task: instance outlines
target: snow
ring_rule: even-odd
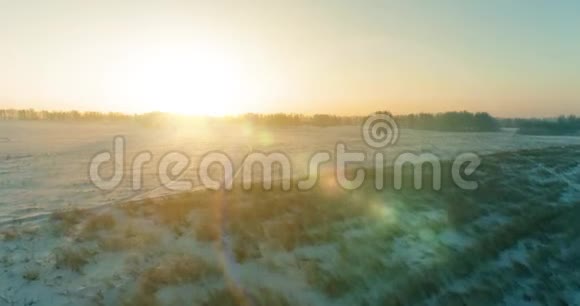
[[[151,196],[175,192],[159,187],[160,183],[156,176],[159,159],[167,153],[173,151],[183,152],[192,159],[192,168],[186,172],[184,178],[196,181],[195,166],[203,154],[215,150],[220,150],[230,155],[235,163],[239,163],[248,151],[248,147],[265,152],[278,151],[285,152],[293,160],[294,174],[298,176],[305,174],[308,158],[315,152],[321,150],[332,150],[338,141],[346,143],[349,149],[372,151],[361,140],[359,126],[343,126],[320,128],[307,126],[264,130],[223,127],[194,126],[182,129],[169,128],[153,129],[127,123],[102,124],[92,123],[0,121],[0,139],[9,139],[0,143],[0,224],[45,215],[53,211],[69,207],[92,207],[109,204],[138,196],[145,192],[156,190]],[[470,151],[482,154],[528,148],[538,148],[557,145],[580,144],[580,137],[543,137],[518,135],[512,130],[505,130],[500,133],[449,133],[426,131],[402,130],[397,145],[385,149],[387,163],[403,152],[418,152],[427,150],[444,159],[451,159],[458,153]],[[125,136],[127,146],[126,163],[132,160],[138,153],[148,151],[153,154],[153,160],[144,166],[144,188],[140,191],[132,191],[128,173],[117,189],[107,192],[102,191],[92,185],[88,177],[89,160],[97,153],[111,150],[115,135]],[[254,136],[264,134],[270,135],[266,141]]]
[[[350,149],[371,150],[361,141],[359,127],[345,126],[324,128],[302,127],[252,131],[222,127],[197,127],[190,130],[150,129],[128,123],[108,124],[49,122],[0,122],[0,139],[9,139],[0,143],[0,230],[17,230],[19,238],[0,240],[0,260],[1,276],[0,305],[12,303],[19,305],[80,305],[94,298],[105,305],[116,305],[120,296],[126,296],[127,284],[135,281],[127,270],[131,262],[141,269],[162,253],[195,254],[215,264],[229,259],[220,258],[219,243],[202,242],[192,238],[192,232],[176,238],[172,231],[153,222],[121,223],[125,227],[134,226],[140,233],[153,232],[160,237],[159,247],[152,251],[101,252],[92,257],[81,273],[55,268],[55,249],[68,245],[92,247],[89,242],[79,242],[54,234],[55,226],[44,217],[63,208],[77,207],[107,210],[111,204],[140,196],[173,193],[159,188],[156,171],[159,158],[171,151],[185,152],[194,162],[207,152],[218,149],[228,153],[238,164],[247,152],[248,145],[255,150],[288,152],[296,167],[294,174],[299,176],[305,172],[308,156],[319,150],[332,150],[337,141],[345,142]],[[398,197],[372,200],[367,219],[350,218],[342,223],[342,237],[357,262],[346,262],[343,273],[360,273],[366,260],[401,265],[409,271],[420,271],[426,267],[446,261],[448,254],[439,250],[447,248],[459,254],[477,241],[474,226],[492,230],[511,221],[501,210],[483,216],[461,229],[439,227],[448,221],[445,209],[430,202],[430,198],[414,201],[412,209]],[[265,285],[299,298],[301,305],[349,305],[360,300],[360,292],[341,300],[332,300],[306,284],[300,265],[308,261],[318,261],[321,267],[331,269],[340,263],[340,243],[331,242],[323,244],[298,247],[290,252],[262,248],[268,261],[226,262],[228,272],[246,284]],[[461,152],[473,151],[481,154],[573,144],[580,144],[580,137],[541,137],[516,135],[512,129],[497,133],[450,133],[404,130],[397,145],[385,151],[390,158],[401,152],[430,150],[444,159],[449,159]],[[127,178],[119,188],[109,192],[100,191],[88,181],[88,162],[95,154],[111,148],[114,135],[123,135],[127,141],[127,161],[143,150],[151,152],[155,159],[144,167],[145,191],[133,191]],[[529,250],[521,240],[481,267],[495,272],[528,262]],[[569,184],[560,202],[571,205],[578,199],[580,171],[578,165],[561,173],[540,166],[526,171],[546,170],[550,179]],[[170,301],[176,296],[184,296],[200,287],[184,284],[162,288],[158,295],[163,301]],[[463,293],[477,286],[481,274],[451,281],[447,288]],[[363,285],[376,297],[392,283],[373,284],[372,279]],[[503,298],[506,304],[535,304],[522,300],[518,291]],[[29,270],[38,271],[42,278],[37,281],[29,281],[22,277]],[[387,234],[395,226],[403,233],[387,244]],[[200,300],[216,284],[204,284],[206,291],[194,293]],[[579,300],[578,292],[568,291],[568,300]],[[384,253],[377,254],[376,243],[386,245]],[[268,133],[265,141],[258,140],[254,135]],[[195,178],[194,167],[185,177]],[[534,177],[536,181],[548,180],[543,177]],[[230,237],[222,237],[227,243]]]

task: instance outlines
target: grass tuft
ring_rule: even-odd
[[[80,241],[92,240],[97,238],[99,232],[104,231],[108,231],[114,228],[116,224],[116,221],[112,214],[113,213],[105,213],[90,217],[85,223],[78,237]]]
[[[145,271],[140,275],[139,280],[140,288],[146,292],[155,292],[165,286],[182,284],[187,283],[194,283],[202,279],[216,275],[220,273],[218,268],[206,262],[202,259],[196,256],[188,255],[182,255],[170,256],[164,259],[156,266]]]
[[[39,279],[40,273],[37,269],[29,267],[29,268],[26,269],[22,276],[25,280],[30,281],[34,281]]]
[[[75,249],[71,247],[62,247],[55,250],[55,254],[56,260],[55,266],[57,269],[66,268],[76,272],[80,272],[85,265],[89,263],[90,259],[95,255],[95,252],[90,250],[86,248],[81,248]]]
[[[81,220],[89,214],[85,211],[77,208],[68,209],[57,211],[52,214],[51,219],[58,222],[57,231],[59,233],[63,233],[67,235],[72,233],[75,226],[79,224]]]
[[[18,232],[14,229],[9,229],[1,232],[0,233],[0,237],[2,237],[2,240],[5,241],[12,241],[18,239],[20,236]]]
[[[116,223],[115,219],[112,214],[113,213],[104,213],[106,214],[102,214],[94,216],[88,219],[88,220],[84,228],[86,230],[91,231],[110,230],[114,227]]]

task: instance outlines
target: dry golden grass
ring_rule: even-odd
[[[87,212],[83,210],[76,208],[72,208],[74,209],[66,209],[54,212],[51,217],[53,218],[51,219],[58,221],[71,224],[78,224],[81,220],[83,217],[87,215]]]
[[[88,217],[87,221],[84,224],[77,238],[81,241],[92,240],[97,238],[99,232],[104,231],[109,231],[113,229],[116,225],[116,221],[111,212],[105,213]]]
[[[151,231],[143,232],[128,230],[123,233],[111,233],[107,235],[100,236],[97,241],[97,243],[101,249],[113,252],[131,250],[143,250],[158,245],[161,239],[159,234]]]
[[[115,226],[116,222],[114,217],[113,217],[112,213],[104,213],[102,214],[96,215],[89,218],[86,223],[84,227],[85,230],[89,231],[110,230]]]
[[[186,193],[175,196],[170,196],[163,199],[149,200],[145,200],[141,202],[136,202],[129,205],[125,210],[133,210],[132,214],[143,214],[157,219],[162,223],[169,226],[189,226],[190,222],[189,217],[194,209],[207,209],[215,202],[214,198],[216,194],[211,191],[203,191],[205,192],[190,193]]]
[[[194,233],[197,240],[206,242],[215,241],[218,239],[220,234],[219,229],[219,225],[213,220],[204,220],[199,222],[194,225]]]
[[[76,272],[80,272],[85,265],[89,263],[90,259],[95,255],[95,252],[86,248],[61,247],[55,250],[54,252],[56,260],[55,262],[55,266],[57,269],[66,268]]]
[[[139,291],[121,300],[120,306],[159,306],[161,305],[157,298],[153,293]]]
[[[266,287],[249,292],[243,293],[238,290],[233,290],[228,288],[224,288],[210,292],[208,298],[200,305],[207,306],[281,306],[300,305],[296,301],[292,301],[289,297],[282,293]]]
[[[66,235],[68,235],[74,232],[74,228],[85,218],[90,214],[88,212],[77,208],[67,209],[58,211],[53,213],[51,219],[59,223],[55,227],[56,232],[60,234],[63,233]]]
[[[27,267],[25,271],[22,276],[25,280],[30,281],[34,281],[39,279],[40,275],[40,274],[39,270],[33,267]]]
[[[248,303],[244,301],[244,299],[241,294],[236,294],[232,292],[228,288],[210,292],[208,297],[206,301],[201,305],[206,306],[248,306]]]
[[[210,264],[198,257],[191,255],[182,254],[165,257],[158,265],[143,272],[139,277],[139,284],[141,289],[147,292],[155,292],[159,289],[165,286],[187,283],[194,283],[198,281],[209,277],[222,275],[220,271],[217,267]]]
[[[190,283],[194,283],[214,277],[221,277],[222,273],[220,269],[213,265],[196,256],[183,254],[166,256],[156,266],[148,268],[137,277],[137,286],[136,290],[123,299],[121,305],[128,306],[156,306],[160,305],[156,295],[157,291],[165,287]],[[137,264],[134,262],[128,264],[132,265]]]
[[[257,259],[263,257],[257,241],[251,237],[244,235],[240,235],[235,238],[233,249],[233,252],[237,262],[242,263],[248,260],[252,260]]]
[[[18,239],[20,236],[19,232],[15,229],[8,229],[0,232],[0,234],[1,240],[6,241],[12,241]]]

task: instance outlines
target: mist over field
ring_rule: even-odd
[[[272,128],[260,126],[246,126],[241,128],[229,125],[210,127],[191,126],[180,130],[170,127],[152,129],[133,123],[122,122],[106,124],[96,123],[79,124],[74,122],[14,121],[0,121],[3,141],[0,145],[3,175],[1,182],[3,196],[0,220],[5,221],[33,216],[68,207],[88,207],[117,201],[154,190],[155,196],[172,192],[162,186],[156,176],[159,160],[169,152],[178,151],[190,156],[193,163],[183,178],[196,180],[196,164],[203,155],[213,150],[220,150],[229,154],[236,165],[240,164],[244,156],[252,150],[268,152],[280,151],[287,152],[293,162],[295,178],[307,174],[308,159],[315,152],[323,150],[333,151],[337,142],[345,142],[350,150],[374,151],[361,140],[359,126],[353,125],[323,127],[301,126],[286,128]],[[403,129],[398,144],[385,150],[387,166],[399,153],[408,151],[418,153],[428,150],[444,160],[449,160],[459,153],[469,151],[485,154],[496,152],[574,144],[580,144],[580,138],[567,136],[557,137],[543,137],[519,135],[512,129],[495,132],[472,133],[466,132],[447,133],[434,131]],[[139,152],[150,151],[154,159],[144,166],[143,175],[144,189],[138,192],[132,191],[128,175],[119,188],[109,192],[100,191],[88,181],[88,165],[91,157],[100,152],[112,150],[113,137],[122,134],[126,141],[125,167],[129,168],[131,161]],[[105,163],[104,167],[112,167],[112,163]],[[42,203],[37,197],[42,196]]]
[[[0,0],[0,306],[557,306],[580,305],[580,59],[580,1],[486,0],[390,0],[386,1],[288,0],[138,1]]]
[[[0,217],[5,287],[1,293],[5,303],[31,303],[35,305],[169,305],[176,303],[211,305],[349,305],[364,303],[372,305],[446,305],[464,302],[480,304],[524,303],[528,297],[552,303],[559,300],[576,301],[573,273],[568,270],[577,251],[576,230],[565,225],[576,212],[580,173],[577,157],[580,137],[523,135],[511,128],[490,132],[446,132],[401,128],[397,145],[384,148],[386,176],[390,175],[395,157],[403,153],[433,152],[445,164],[463,151],[482,155],[482,165],[472,178],[480,184],[476,191],[461,191],[444,179],[442,191],[433,191],[428,182],[424,190],[413,189],[411,173],[403,189],[378,191],[372,187],[373,177],[356,191],[340,189],[326,171],[313,191],[262,191],[258,186],[249,191],[216,192],[197,188],[186,193],[162,186],[158,178],[159,160],[169,152],[183,152],[194,161],[180,179],[190,179],[199,187],[196,164],[205,153],[217,149],[228,154],[238,168],[249,151],[286,152],[292,161],[295,180],[308,174],[308,159],[317,151],[334,151],[337,142],[345,143],[350,151],[362,150],[370,156],[377,151],[363,142],[359,125],[277,127],[233,124],[183,127],[169,126],[148,126],[133,122],[103,122],[26,121],[0,121],[2,162]],[[110,191],[99,190],[88,178],[88,164],[96,153],[113,150],[113,138],[121,134],[126,142],[125,169],[138,153],[151,152],[153,160],[142,168],[143,189],[133,191],[129,173],[118,187]],[[554,263],[548,271],[563,271],[556,277],[545,280],[546,261]],[[557,291],[530,286],[561,286]],[[110,171],[114,163],[108,162],[101,171]],[[369,160],[357,166],[375,167]]]

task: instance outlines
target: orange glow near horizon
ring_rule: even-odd
[[[575,39],[580,22],[575,14],[580,6],[577,2],[532,4],[522,1],[445,2],[431,1],[419,4],[406,1],[361,2],[351,1],[307,1],[228,3],[196,1],[175,2],[159,1],[99,1],[90,5],[77,1],[13,1],[1,6],[0,14],[0,108],[141,113],[155,111],[201,115],[230,115],[244,113],[327,113],[341,115],[362,115],[379,110],[388,110],[396,114],[455,111],[484,111],[500,117],[517,116],[552,116],[580,112],[579,66],[580,46]]]

